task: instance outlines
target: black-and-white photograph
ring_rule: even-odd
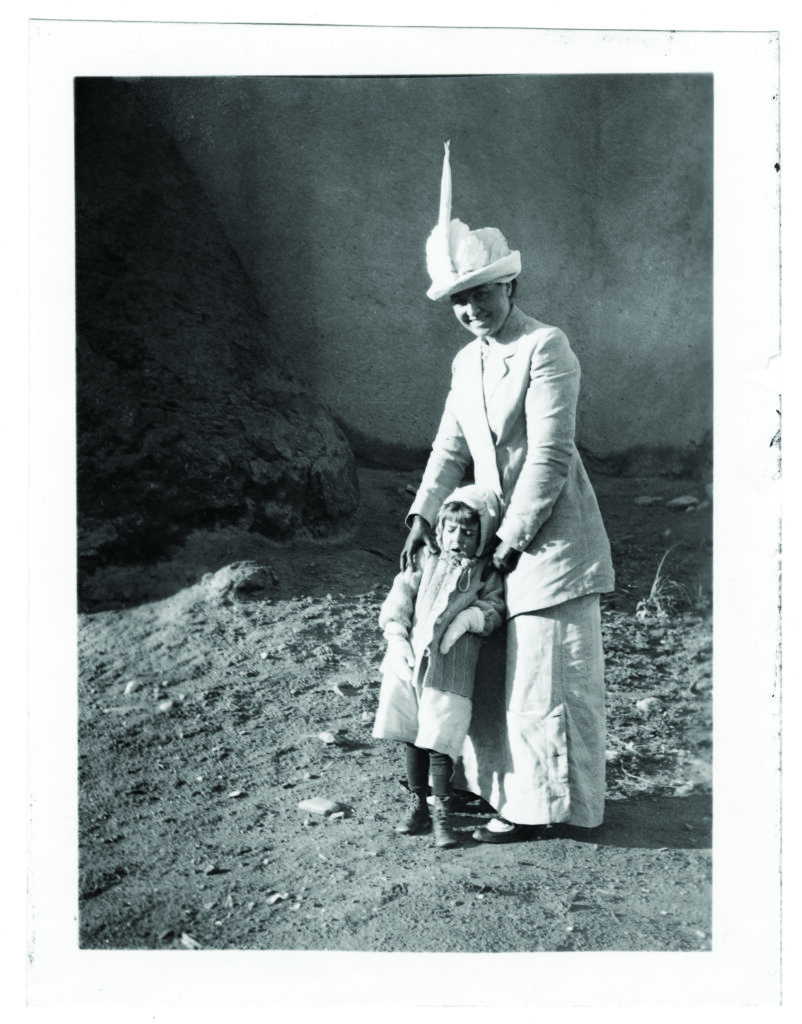
[[[458,951],[706,949],[710,947],[713,76],[520,76],[75,80],[81,946],[96,948],[251,948]],[[497,639],[501,664],[476,661]]]
[[[588,43],[569,34],[517,32],[528,60],[503,60],[510,33],[484,29],[487,67],[427,59],[420,70],[286,66],[287,51],[311,45],[351,53],[364,41],[401,49],[419,41],[399,30],[296,27],[268,35],[260,70],[138,70],[136,60],[92,60],[69,75],[72,228],[74,486],[74,855],[75,950],[183,954],[240,951],[376,954],[716,954],[727,934],[713,919],[720,805],[716,757],[733,749],[733,732],[720,724],[720,610],[733,590],[719,559],[730,543],[719,518],[732,451],[720,434],[720,325],[717,217],[722,85],[714,62],[538,61],[538,49]],[[780,398],[761,401],[761,487],[780,475]],[[466,28],[423,33],[446,53],[482,30]],[[404,1001],[430,1001],[437,959],[427,961],[426,997],[408,973]],[[758,720],[776,683],[770,663],[752,695]],[[486,1004],[478,976],[465,975],[464,1004]],[[777,572],[777,538],[768,538],[768,577]],[[772,821],[778,794],[769,794],[762,815]]]

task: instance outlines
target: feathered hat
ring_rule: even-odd
[[[446,142],[441,184],[439,220],[426,242],[427,270],[433,283],[426,293],[429,298],[437,300],[478,285],[512,280],[521,273],[520,251],[511,251],[503,234],[496,228],[485,227],[471,231],[466,224],[457,219],[451,219],[452,188],[450,162],[450,142]]]

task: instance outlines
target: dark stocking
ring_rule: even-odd
[[[451,793],[451,780],[453,772],[453,761],[447,754],[431,750],[429,756],[431,766],[432,786],[433,795],[437,797],[448,797]]]
[[[429,765],[430,758],[429,751],[415,746],[410,743],[406,743],[406,768],[407,780],[410,792],[425,796],[428,791]]]

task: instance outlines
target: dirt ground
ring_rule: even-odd
[[[396,569],[414,477],[407,472],[362,468],[362,500],[354,533],[345,539],[281,544],[235,529],[195,534],[165,563],[100,569],[82,585],[79,631],[79,751],[80,943],[91,949],[243,949],[398,951],[675,951],[711,949],[711,762],[712,756],[711,511],[703,480],[593,478],[613,547],[619,589],[602,601],[608,689],[607,814],[602,827],[546,841],[487,847],[471,840],[470,831],[487,817],[487,809],[467,802],[456,820],[463,840],[455,850],[436,850],[430,836],[401,837],[393,829],[403,805],[402,758],[396,745],[371,739],[382,651],[377,612]],[[329,816],[298,807],[313,797],[334,801],[342,808]],[[667,501],[690,494],[701,503],[690,511],[671,510]]]

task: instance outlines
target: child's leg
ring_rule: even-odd
[[[417,747],[411,743],[405,743],[406,776],[410,792],[423,794],[424,799],[428,791],[430,763],[430,751]]]
[[[431,820],[427,800],[429,769],[429,751],[417,747],[410,743],[405,744],[405,756],[407,780],[410,794],[410,804],[406,816],[396,827],[396,831],[403,834],[415,834],[426,831],[431,827]]]
[[[431,768],[433,799],[432,818],[435,842],[438,847],[451,847],[457,845],[458,839],[450,829],[450,808],[451,780],[453,772],[453,760],[446,754],[432,750],[429,753]]]
[[[453,773],[453,760],[447,754],[432,750],[428,752],[432,782],[432,789],[434,797],[448,798],[451,794],[451,781]]]

